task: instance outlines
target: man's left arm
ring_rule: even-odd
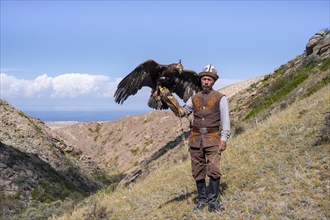
[[[227,144],[226,144],[228,139],[230,135],[230,125],[229,108],[228,101],[226,97],[227,96],[223,96],[220,101],[219,106],[220,110],[221,126],[221,137],[219,145],[220,152],[226,150]]]
[[[161,98],[167,105],[177,117],[185,117],[186,115],[185,109],[181,106],[177,100],[172,94],[166,87],[160,89],[161,94]]]

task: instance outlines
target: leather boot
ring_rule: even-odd
[[[211,178],[210,177],[209,188],[209,195],[208,208],[210,212],[219,211],[220,209],[220,204],[218,200],[219,192],[220,188],[220,178],[215,178],[217,179]]]
[[[198,193],[198,202],[194,208],[194,212],[197,212],[201,210],[208,204],[206,192],[206,186],[205,179],[197,181],[196,180],[196,184]]]

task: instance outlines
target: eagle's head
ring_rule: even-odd
[[[179,74],[181,74],[183,70],[183,66],[180,62],[179,64],[177,64],[176,68]]]
[[[178,63],[170,64],[167,69],[167,72],[175,73],[177,74],[181,74],[183,71],[183,65],[181,64],[181,60],[180,63]]]

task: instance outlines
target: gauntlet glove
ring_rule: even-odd
[[[160,91],[162,102],[163,100],[177,117],[184,117],[186,115],[184,110],[182,106],[180,105],[176,99],[170,92],[167,88],[161,86]]]

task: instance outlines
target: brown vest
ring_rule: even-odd
[[[200,92],[199,92],[195,95],[192,97],[193,107],[194,117],[193,126],[198,128],[207,127],[216,127],[220,126],[220,111],[219,104],[221,99],[224,95],[221,93],[216,91],[212,91],[208,94],[204,94]]]
[[[194,119],[193,126],[199,128],[205,127],[209,128],[214,127],[220,127],[220,112],[219,103],[221,99],[224,95],[216,91],[212,91],[210,94],[205,95],[200,92],[193,96],[192,98],[194,115]],[[202,143],[202,147],[218,146],[220,139],[220,131],[203,134],[197,131],[192,130],[189,139],[189,146],[195,148],[200,148]]]

